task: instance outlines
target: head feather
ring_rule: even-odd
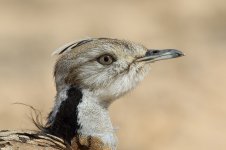
[[[85,38],[87,39],[83,39],[78,41],[74,41],[66,44],[56,49],[52,54],[52,56],[55,55],[59,55],[63,53],[68,52],[74,48],[82,45],[91,41],[95,40],[95,38]]]

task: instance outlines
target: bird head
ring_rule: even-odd
[[[129,41],[106,38],[94,38],[90,39],[82,40],[81,41],[68,44],[58,49],[55,53],[59,55],[59,57],[55,66],[55,71],[54,73],[56,82],[57,90],[58,91],[62,90],[65,86],[76,86],[83,90],[87,90],[88,91],[98,98],[100,102],[106,104],[110,104],[114,100],[123,95],[132,89],[144,78],[147,73],[149,69],[149,64],[156,61],[178,57],[183,56],[183,53],[177,50],[172,49],[160,50],[152,50],[145,47],[139,44],[134,43]]]

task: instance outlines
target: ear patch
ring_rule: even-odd
[[[90,39],[86,39],[78,41],[74,42],[76,41],[68,43],[55,50],[52,54],[53,55],[59,55],[63,53],[71,50],[76,47],[80,46],[94,40],[93,38],[88,38]]]

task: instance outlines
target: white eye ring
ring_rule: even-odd
[[[103,55],[97,58],[97,60],[100,64],[104,65],[108,65],[112,64],[115,60],[111,55],[107,54],[106,54],[104,55]]]

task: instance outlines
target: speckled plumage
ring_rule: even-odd
[[[76,136],[72,139],[71,144],[71,145],[65,143],[62,139],[52,135],[43,133],[39,131],[28,131],[23,130],[17,131],[1,130],[0,133],[0,150],[112,150],[108,146],[103,144],[103,143],[99,138],[88,136],[84,137],[80,136]]]

